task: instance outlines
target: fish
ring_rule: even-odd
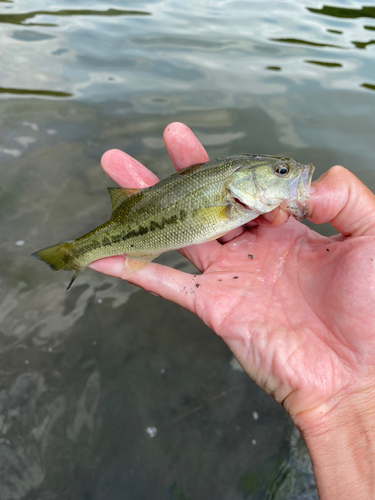
[[[226,233],[278,207],[282,208],[299,220],[303,220],[307,215],[310,186],[314,168],[312,164],[304,165],[290,158],[262,155],[241,154],[213,160],[184,169],[146,189],[128,188],[108,188],[112,204],[112,214],[109,220],[86,234],[72,241],[65,241],[35,252],[31,255],[44,262],[54,271],[62,269],[75,272],[67,288],[69,290],[74,281],[89,264],[96,260],[115,255],[126,255],[125,267],[127,273],[136,272],[164,252],[217,239]]]

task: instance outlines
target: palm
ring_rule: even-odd
[[[126,275],[123,255],[95,262],[90,266],[104,273],[122,278],[173,301],[194,312],[226,342],[247,373],[264,389],[285,405],[297,425],[301,414],[314,419],[329,411],[345,394],[362,391],[370,386],[375,374],[375,314],[373,305],[375,297],[375,222],[371,216],[375,208],[375,197],[351,173],[340,167],[318,181],[320,193],[312,199],[311,219],[317,223],[328,221],[347,237],[325,238],[292,219],[280,228],[284,212],[278,223],[259,219],[260,226],[247,230],[242,228],[224,237],[224,244],[214,241],[187,248],[181,251],[203,274],[194,276],[153,263],[137,273]],[[166,129],[164,138],[170,155],[177,170],[209,159],[206,152],[189,129],[181,124],[173,124]],[[124,187],[144,187],[157,182],[157,178],[134,159],[119,151],[109,151],[103,158],[103,167],[114,180]]]
[[[373,263],[368,256],[375,255],[375,241],[370,237],[365,251],[362,242],[351,239],[346,241],[328,240],[301,224],[292,220],[280,229],[254,228],[222,246],[211,257],[213,261],[195,281],[200,287],[195,289],[194,312],[225,340],[243,367],[254,380],[283,404],[293,416],[340,396],[341,391],[355,391],[374,375],[375,369],[375,339],[368,334],[375,327],[374,292],[370,298],[366,277]],[[358,301],[365,298],[367,307],[353,308],[353,292]],[[359,356],[365,362],[358,365]]]

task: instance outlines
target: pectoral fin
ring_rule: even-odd
[[[224,232],[219,234],[205,241],[208,242],[213,241],[218,239],[225,235],[225,233],[226,235],[228,231],[226,231]]]
[[[223,220],[227,220],[229,217],[228,208],[231,206],[227,202],[198,209],[193,211],[192,217],[198,220],[201,219],[209,221],[210,220],[220,221]]]

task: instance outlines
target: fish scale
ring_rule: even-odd
[[[110,188],[113,211],[110,220],[73,241],[60,243],[37,252],[32,255],[48,264],[54,270],[63,269],[75,271],[69,287],[81,271],[95,260],[115,255],[126,254],[127,273],[138,270],[163,252],[209,241],[283,204],[285,209],[303,218],[309,196],[309,188],[314,167],[310,165],[305,166],[291,159],[256,155],[237,155],[231,157],[221,158],[185,169],[143,190],[120,188]]]

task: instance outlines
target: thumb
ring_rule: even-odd
[[[353,174],[342,166],[334,166],[325,173],[316,181],[312,183],[308,218],[314,223],[319,224],[328,222],[345,236],[356,236],[371,235],[375,234],[375,195]]]

